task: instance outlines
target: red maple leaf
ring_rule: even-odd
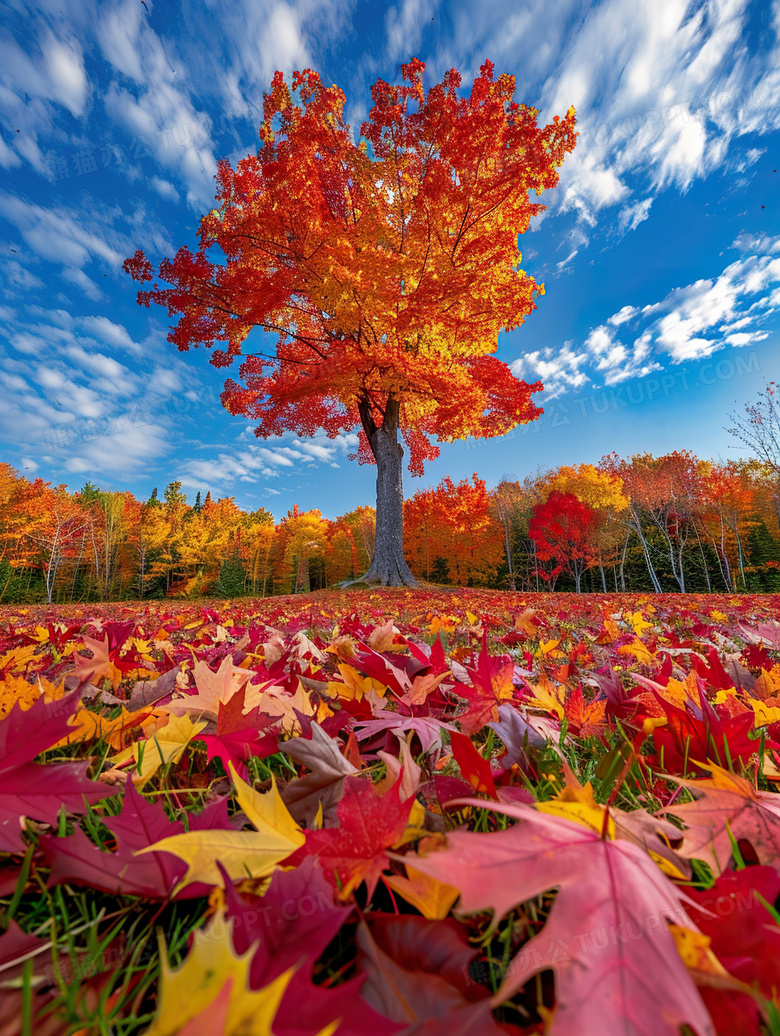
[[[338,806],[338,827],[311,832],[307,835],[306,852],[317,855],[326,875],[337,877],[344,898],[364,881],[367,886],[369,902],[382,871],[390,864],[385,851],[397,843],[405,831],[415,797],[401,801],[400,778],[384,796],[379,796],[373,785],[357,777],[351,777],[344,780],[342,797]]]
[[[712,887],[703,890],[689,889],[689,896],[701,909],[690,908],[690,913],[699,928],[711,941],[710,948],[729,973],[749,986],[757,986],[766,999],[771,1000],[778,983],[778,960],[780,956],[780,928],[770,914],[765,904],[773,905],[780,893],[780,878],[773,866],[751,866],[737,872],[727,870],[717,878]],[[704,988],[699,991],[722,1035],[759,1036],[761,1029],[761,1017],[755,1000],[745,993],[728,989]]]
[[[493,799],[498,798],[489,762],[481,755],[471,740],[463,734],[456,732],[450,734],[452,751],[464,778],[470,783],[475,792],[488,794]]]
[[[216,734],[201,734],[198,738],[206,744],[208,761],[219,758],[226,773],[229,773],[229,763],[232,762],[241,778],[246,780],[247,772],[245,761],[253,756],[263,758],[279,752],[277,732],[261,735],[262,731],[277,724],[279,718],[261,714],[259,705],[244,715],[246,686],[244,684],[227,702],[218,702],[217,725]]]
[[[76,691],[60,700],[47,702],[41,697],[26,712],[16,703],[9,714],[0,722],[0,852],[24,852],[25,845],[22,835],[22,817],[28,817],[54,825],[61,808],[77,814],[85,811],[85,801],[94,803],[114,793],[104,785],[87,779],[88,762],[80,762],[51,765],[36,764],[32,760],[71,732],[67,721],[79,706],[80,694]]]

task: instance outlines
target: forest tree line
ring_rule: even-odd
[[[436,487],[418,491],[404,502],[404,552],[415,577],[429,583],[528,591],[543,590],[685,592],[775,592],[780,590],[780,486],[773,468],[754,459],[714,464],[681,450],[658,458],[644,453],[624,459],[612,453],[596,465],[584,464],[536,473],[522,481],[505,478],[492,490],[476,475],[456,483],[447,477]],[[363,505],[333,520],[295,506],[278,523],[268,510],[243,511],[231,497],[214,500],[209,492],[190,505],[177,480],[142,503],[129,492],[104,492],[89,481],[79,492],[22,476],[8,464],[0,464],[0,603],[73,602],[138,598],[266,596],[304,592],[356,580],[369,568],[374,545],[375,509]]]

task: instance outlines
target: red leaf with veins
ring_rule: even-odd
[[[116,849],[112,851],[96,846],[78,826],[70,836],[58,837],[44,834],[38,842],[52,869],[47,886],[69,883],[90,887],[113,894],[137,896],[155,900],[168,898],[187,870],[186,863],[167,852],[146,853],[137,857],[135,853],[167,837],[182,833],[185,829],[181,822],[168,820],[161,802],[148,802],[129,780],[125,786],[123,808],[119,815],[102,819],[116,839]],[[190,817],[190,830],[196,830],[208,827],[229,828],[225,800],[218,800],[201,813]],[[187,899],[209,893],[210,887],[190,883],[176,897]]]
[[[657,751],[651,765],[662,766],[666,771],[679,773],[702,772],[695,764],[711,761],[727,766],[729,757],[735,762],[748,759],[758,751],[759,743],[748,736],[754,725],[754,715],[752,710],[740,715],[723,719],[701,693],[701,708],[690,701],[685,701],[686,709],[682,710],[653,691],[667,718],[667,725],[654,728],[653,737]]]
[[[390,864],[385,850],[397,843],[405,831],[415,799],[411,797],[405,801],[401,800],[400,779],[383,797],[378,795],[373,785],[353,776],[344,781],[343,794],[338,806],[338,827],[308,833],[305,850],[311,854],[316,854],[328,878],[337,873],[345,897],[362,883],[366,883],[370,900],[382,871]]]
[[[496,923],[516,906],[540,894],[558,889],[544,929],[519,949],[493,1002],[496,1006],[512,996],[534,975],[551,968],[555,971],[557,1004],[548,1032],[550,1036],[623,1036],[628,1033],[658,1036],[678,1036],[683,1022],[694,1028],[698,1036],[714,1036],[714,1027],[666,926],[666,918],[693,928],[683,909],[684,895],[666,878],[646,852],[628,841],[608,841],[579,824],[536,811],[532,806],[491,805],[491,809],[523,821],[509,829],[488,834],[459,831],[448,834],[448,848],[426,857],[405,857],[417,870],[460,889],[459,909],[466,914],[494,910]],[[484,808],[484,801],[468,799],[461,804]]]
[[[772,906],[780,893],[780,878],[773,867],[751,866],[737,872],[727,871],[719,876],[712,887],[704,890],[689,889],[689,895],[701,910],[692,907],[689,912],[703,933],[711,939],[710,948],[729,973],[749,986],[757,985],[764,998],[771,999],[778,982],[778,961],[780,957],[780,928],[758,896]],[[756,1002],[743,992],[713,988],[703,988],[701,994],[722,1036],[760,1036],[761,1018]]]
[[[417,1036],[437,1036],[445,1032],[450,1036],[496,1036],[503,1031],[494,1020],[485,987],[468,982],[468,966],[478,953],[468,945],[464,932],[452,920],[430,921],[418,916],[390,916],[373,914],[358,927],[358,968],[369,976],[362,994],[382,1012],[396,1021],[406,1023],[405,1033],[413,1033]]]
[[[229,765],[232,761],[241,779],[247,779],[246,761],[252,756],[264,758],[279,751],[277,732],[260,733],[278,724],[278,718],[261,714],[259,705],[244,715],[246,686],[244,685],[226,702],[218,701],[217,726],[216,734],[200,734],[198,738],[206,744],[208,761],[219,758],[226,773],[229,773]]]
[[[257,946],[250,965],[249,980],[251,988],[263,988],[290,968],[297,968],[284,994],[274,1022],[275,1036],[308,1036],[321,1030],[334,1018],[341,1018],[337,1036],[386,1036],[397,1031],[397,1026],[377,1013],[360,995],[363,978],[358,978],[331,989],[312,984],[312,972],[315,963],[352,912],[352,907],[339,905],[337,894],[314,857],[308,857],[295,870],[275,872],[263,897],[240,895],[228,879],[225,883],[225,900],[228,920],[233,922],[233,943],[238,954]]]
[[[450,736],[452,752],[464,778],[470,783],[474,791],[488,794],[491,798],[496,799],[497,795],[495,784],[492,776],[489,762],[482,756],[469,738],[458,732],[452,732]]]
[[[109,787],[87,779],[88,762],[44,765],[31,762],[35,757],[59,741],[71,731],[67,721],[79,706],[80,694],[75,691],[62,699],[48,703],[41,697],[25,712],[17,702],[11,711],[0,723],[0,852],[19,852],[25,849],[20,823],[23,815],[53,825],[62,807],[73,813],[85,812],[85,799],[92,804],[113,794]]]

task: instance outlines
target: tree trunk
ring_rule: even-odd
[[[369,568],[362,581],[387,586],[418,586],[408,566],[403,554],[403,504],[402,471],[403,449],[398,441],[400,402],[389,395],[381,427],[374,423],[369,399],[365,396],[360,403],[361,422],[377,465],[376,537],[373,557]]]
[[[625,575],[625,570],[624,572],[626,554],[631,532],[630,526],[626,536],[626,537],[622,553],[619,570],[620,572],[620,576],[621,592],[626,592]]]
[[[652,562],[648,544],[641,527],[640,517],[631,508],[631,512],[634,522],[633,529],[637,534],[643,549],[649,575],[653,584],[654,592],[659,594],[663,592]]]

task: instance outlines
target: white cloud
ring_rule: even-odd
[[[3,266],[6,283],[27,291],[36,288],[41,288],[45,285],[42,280],[15,260],[6,260]]]
[[[548,347],[525,354],[510,365],[512,373],[528,382],[539,380],[543,382],[546,400],[553,399],[570,389],[576,389],[589,382],[589,377],[581,368],[588,358],[587,353],[575,353],[570,343],[566,343],[563,348],[556,353],[554,349]]]
[[[636,338],[630,347],[615,337],[616,331],[606,325],[600,325],[591,331],[585,342],[585,346],[591,358],[591,362],[607,385],[613,385],[632,378],[643,377],[661,366],[650,356],[650,340],[645,334]],[[631,307],[623,307],[617,316],[623,315]],[[616,322],[611,320],[613,327],[626,322],[622,319]],[[630,315],[625,318],[630,319]]]
[[[639,311],[637,307],[626,305],[608,319],[608,322],[614,326],[619,326],[632,320],[638,315]]]
[[[0,166],[6,169],[11,169],[21,165],[21,160],[8,144],[0,136]]]
[[[564,193],[562,206],[563,210],[574,209],[578,212],[580,219],[589,226],[594,226],[597,221],[597,214],[600,209],[614,205],[623,200],[629,192],[628,187],[619,179],[614,170],[599,162],[593,154],[579,155],[575,149],[575,154],[567,159],[567,163],[564,167],[567,172],[567,186]]]
[[[578,249],[573,249],[564,259],[556,263],[556,269],[560,272],[564,270],[574,259],[577,255],[579,251]]]
[[[149,184],[160,196],[169,201],[176,202],[179,200],[179,194],[175,187],[168,181],[162,178],[155,176],[150,179]]]
[[[80,214],[56,207],[47,208],[3,193],[0,197],[0,213],[18,229],[27,244],[40,257],[65,266],[81,268],[90,261],[101,259],[113,266],[119,266],[129,251],[120,251],[117,246],[122,239],[94,217],[92,225]]]
[[[767,338],[769,333],[765,331],[756,331],[748,333],[742,332],[728,335],[725,340],[730,345],[737,347],[743,347],[747,345],[762,341]]]
[[[140,355],[143,351],[139,345],[132,340],[126,329],[103,316],[90,316],[76,318],[77,325],[107,344],[124,349],[136,355]]]
[[[623,208],[618,215],[618,228],[620,233],[626,233],[635,230],[637,226],[648,218],[653,199],[651,198],[646,198],[638,202]]]
[[[403,0],[396,6],[389,6],[385,16],[385,29],[387,40],[387,55],[389,60],[406,62],[417,53],[422,37],[423,30],[435,15],[438,8],[438,0]]]
[[[275,479],[296,473],[302,464],[307,466],[319,464],[338,467],[337,457],[342,459],[357,447],[358,437],[355,433],[340,434],[330,440],[324,432],[319,432],[309,440],[288,435],[282,436],[280,445],[268,446],[251,445],[229,452],[219,452],[215,459],[191,459],[184,462],[183,470],[189,487],[195,489],[227,489],[237,481],[256,481],[269,478]],[[238,436],[239,441],[248,437],[249,428]]]
[[[652,153],[658,167],[655,178],[657,186],[662,188],[670,184],[686,191],[695,177],[702,175],[705,167],[705,154],[707,142],[707,131],[700,121],[671,122],[652,147]]]
[[[653,198],[666,188],[687,189],[692,182],[731,162],[734,146],[747,132],[763,135],[780,127],[780,45],[746,46],[750,0],[658,0],[653,5],[616,0],[587,4],[582,0],[561,0],[552,19],[548,4],[530,0],[519,8],[505,0],[479,6],[458,0],[449,12],[454,30],[441,36],[431,67],[439,72],[454,65],[473,77],[485,53],[496,61],[497,70],[517,73],[519,99],[538,106],[545,121],[575,105],[580,136],[574,153],[563,162],[559,195],[544,200],[556,211],[573,209],[584,224],[593,227],[620,205],[617,221],[621,233],[634,228],[645,218]],[[752,146],[743,161],[745,168],[756,161],[761,146]]]
[[[63,268],[61,276],[81,290],[86,297],[94,301],[98,301],[105,298],[104,294],[95,282],[82,270],[75,266]]]
[[[752,235],[742,231],[736,238],[732,246],[740,251],[766,255],[780,253],[780,235],[772,237],[765,235]]]
[[[780,259],[772,259],[768,256],[751,256],[731,264],[715,279],[702,279],[669,292],[664,299],[641,309],[628,305],[623,307],[604,324],[592,330],[584,344],[596,370],[603,373],[608,384],[630,377],[641,376],[659,368],[659,362],[664,355],[676,364],[708,356],[727,346],[740,347],[767,339],[769,332],[751,325],[780,306],[780,287],[766,296],[767,287],[780,283]],[[644,319],[646,326],[630,348],[617,338],[615,329],[630,322]]]
[[[132,425],[123,424],[118,417],[114,424],[119,430],[108,434],[96,434],[94,438],[63,449],[67,458],[64,465],[66,470],[73,473],[104,473],[125,480],[128,472],[146,469],[151,462],[166,454],[170,447],[168,430],[164,427],[153,423]],[[103,426],[97,421],[95,426],[99,431]]]
[[[75,118],[83,114],[88,93],[88,85],[81,48],[75,40],[70,39],[66,42],[48,34],[42,47],[44,69],[50,85],[51,97],[67,108]]]

